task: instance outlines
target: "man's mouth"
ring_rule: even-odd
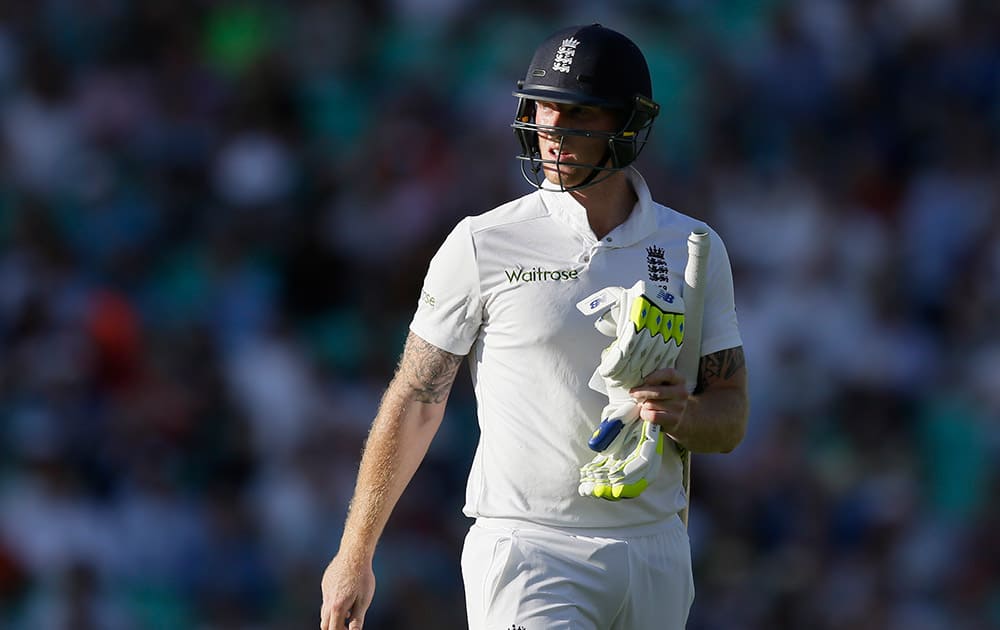
[[[560,151],[557,147],[553,147],[548,150],[549,155],[552,159],[556,159],[563,162],[574,162],[575,154],[569,151]]]

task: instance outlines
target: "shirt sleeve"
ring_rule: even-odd
[[[711,234],[711,247],[709,257],[708,284],[706,288],[702,330],[702,356],[742,345],[735,306],[734,287],[731,265],[726,248],[721,238],[712,229]]]
[[[439,348],[457,355],[466,355],[477,337],[482,321],[481,294],[478,267],[469,219],[465,218],[453,229],[430,262],[423,284],[414,316],[410,324],[410,330],[424,340]]]

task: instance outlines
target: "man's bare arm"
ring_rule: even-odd
[[[364,448],[355,489],[337,554],[327,567],[322,580],[323,603],[320,614],[320,630],[340,630],[349,621],[351,630],[360,630],[375,591],[375,579],[372,562],[376,546],[392,511],[421,462],[443,418],[446,402],[463,357],[438,349],[412,333],[408,336],[399,366],[382,399]]]
[[[685,447],[694,452],[730,452],[741,442],[745,434],[749,407],[747,387],[747,375],[743,347],[734,347],[704,356],[699,363],[698,382],[694,392],[688,400],[683,420],[676,436]]]
[[[385,392],[367,439],[342,541],[370,556],[393,508],[421,462],[443,418],[446,402],[463,358],[433,346],[410,332],[395,375]]]
[[[701,358],[699,365],[698,383],[695,390],[696,394],[716,385],[737,386],[745,388],[746,382],[744,351],[742,347],[735,347],[707,355]]]
[[[463,357],[449,353],[430,344],[411,332],[408,337],[402,358],[396,376],[405,378],[403,395],[409,390],[417,402],[434,404],[445,402],[452,386]]]
[[[633,389],[631,395],[645,402],[640,417],[660,424],[675,441],[694,452],[730,452],[742,441],[746,428],[748,412],[747,376],[743,347],[735,347],[703,356],[699,364],[698,382],[694,392],[688,396],[684,376],[674,368],[659,370],[649,375],[643,385]]]

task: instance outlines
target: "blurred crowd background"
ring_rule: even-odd
[[[691,525],[697,587],[691,630],[982,630],[1000,627],[1000,143],[1000,5],[991,0],[645,0],[488,3],[480,0],[248,1],[3,0],[0,17],[0,627],[14,629],[283,629],[316,627],[322,569],[337,548],[362,441],[402,346],[427,261],[454,223],[529,191],[516,168],[512,88],[539,42],[560,27],[597,21],[630,35],[646,53],[662,114],[639,164],[659,201],[713,224],[729,245],[751,382],[752,414],[747,441],[732,455],[695,457]],[[390,523],[376,557],[379,585],[366,629],[465,628],[458,554],[468,522],[460,513],[465,478],[478,434],[467,368],[463,368],[442,430]]]

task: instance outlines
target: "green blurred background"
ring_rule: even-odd
[[[751,423],[746,442],[732,455],[696,457],[691,524],[697,587],[691,630],[976,630],[1000,627],[1000,334],[1000,5],[990,0],[648,0],[489,3],[475,0],[267,1],[3,0],[0,17],[0,629],[283,629],[316,627],[321,571],[336,549],[365,431],[397,359],[428,260],[453,223],[529,191],[516,168],[512,89],[540,40],[565,25],[599,22],[629,35],[646,53],[662,113],[638,165],[659,201],[713,224],[729,245],[751,383]],[[376,558],[379,585],[366,628],[465,628],[458,555],[468,521],[459,513],[477,431],[468,375],[463,367],[442,431],[391,521]]]

